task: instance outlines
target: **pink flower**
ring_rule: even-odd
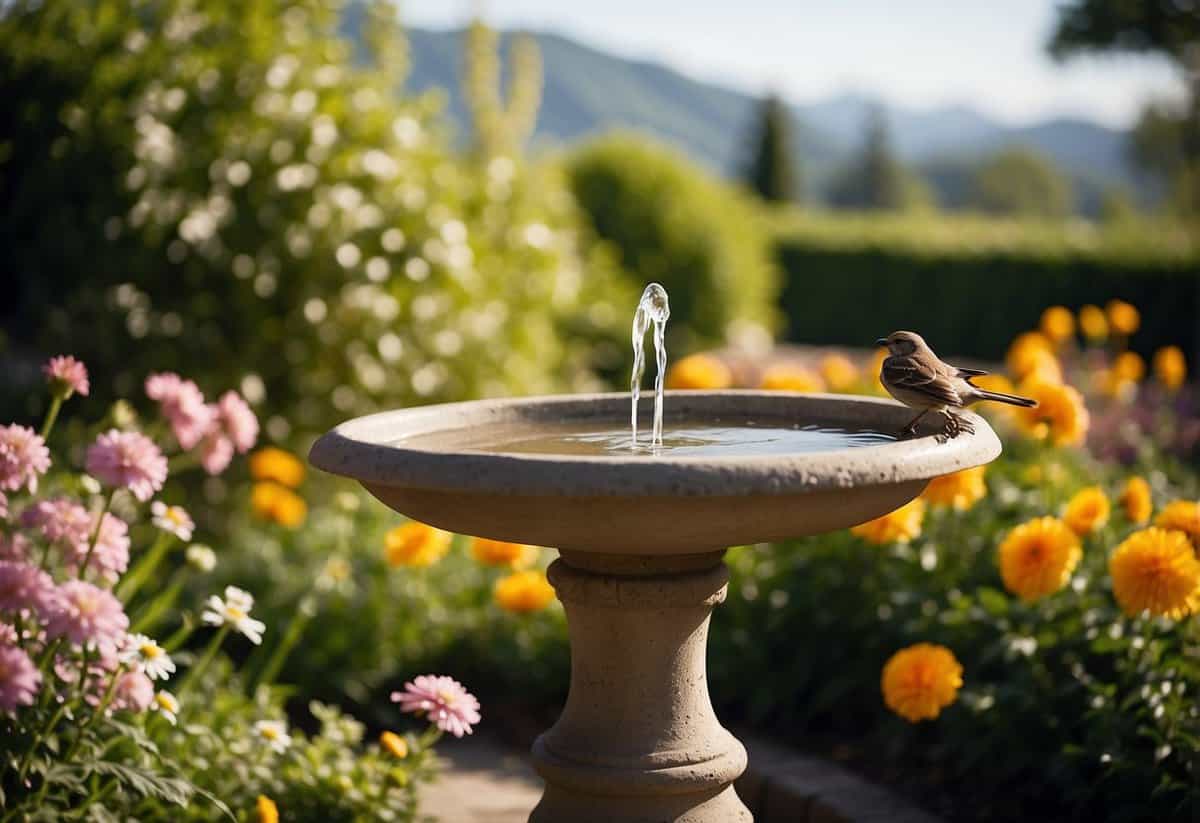
[[[0,519],[7,520],[9,512],[7,496],[2,492],[0,492]]]
[[[447,676],[425,675],[416,677],[413,681],[406,683],[402,692],[398,691],[391,694],[391,700],[400,704],[401,711],[426,715],[429,721],[445,732],[461,737],[472,732],[472,726],[481,720],[479,701],[457,681]]]
[[[65,397],[70,397],[73,392],[85,397],[89,394],[89,382],[87,369],[83,363],[77,360],[72,356],[57,356],[50,359],[43,367],[43,372],[56,393],[63,392]]]
[[[50,466],[50,455],[43,439],[30,428],[13,424],[5,427],[0,427],[0,489],[15,491],[25,486],[31,493],[36,492],[38,477],[46,472]]]
[[[231,389],[223,394],[217,404],[220,422],[226,434],[231,440],[238,453],[244,453],[253,448],[257,440],[259,429],[257,417],[242,397]]]
[[[0,560],[15,561],[24,561],[28,559],[31,543],[28,538],[20,534],[14,533],[8,535],[0,534]]]
[[[86,462],[88,472],[101,481],[110,485],[129,488],[138,500],[145,501],[163,487],[167,474],[167,460],[152,440],[138,432],[123,432],[117,429],[112,429],[102,435],[87,449]]]
[[[124,520],[110,513],[105,513],[103,517],[89,563],[89,568],[97,570],[101,578],[110,584],[115,583],[121,574],[128,569],[130,541],[128,534],[128,526]],[[70,564],[72,571],[76,571],[86,555],[88,545],[84,544],[82,553],[78,554]]]
[[[41,683],[41,674],[27,654],[18,647],[0,647],[0,709],[11,713],[20,706],[33,704]]]
[[[57,607],[52,612],[47,624],[47,632],[52,637],[65,637],[77,646],[91,641],[103,649],[115,647],[123,638],[129,624],[120,602],[109,592],[84,581],[74,580],[60,585],[57,590]]]
[[[48,542],[69,548],[72,554],[86,548],[94,522],[92,517],[84,506],[67,498],[60,497],[36,501],[22,512],[20,519],[21,524],[27,528],[37,528]]]
[[[215,407],[206,404],[203,395],[194,382],[182,380],[177,374],[171,373],[151,374],[144,383],[147,396],[159,403],[162,413],[166,417],[181,448],[189,450],[195,447],[214,425],[216,413]]]
[[[50,575],[33,565],[24,562],[0,561],[0,610],[14,612],[29,610],[43,614],[56,612],[56,592],[53,581]]]
[[[209,434],[200,445],[200,462],[205,471],[210,475],[219,475],[226,469],[232,460],[234,452],[234,442],[218,430]]]
[[[110,707],[114,710],[126,710],[137,713],[144,711],[153,703],[155,691],[152,681],[144,674],[138,671],[129,671],[120,675],[116,685]]]

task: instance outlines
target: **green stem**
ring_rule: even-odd
[[[160,617],[174,604],[183,588],[184,581],[179,569],[165,589],[138,613],[129,633],[144,633],[155,625]]]
[[[18,783],[23,783],[34,756],[42,742],[58,723],[65,711],[67,704],[65,700],[50,718],[48,722],[38,731],[30,748],[25,754],[18,772]]]
[[[211,663],[224,639],[230,631],[230,626],[226,624],[221,626],[209,643],[201,657],[190,669],[182,682],[176,694],[181,701],[188,690],[202,674]]]
[[[84,579],[90,560],[98,540],[104,519],[110,508],[116,491],[112,490],[107,496],[103,507],[97,518],[96,524],[91,537],[88,548],[78,574],[79,579]]]
[[[172,543],[172,535],[165,531],[160,531],[150,550],[145,554],[141,558],[127,574],[116,589],[116,596],[126,605],[147,579],[154,571],[165,556]]]
[[[53,428],[65,397],[64,393],[57,392],[52,397],[51,404],[40,431],[40,435],[43,440],[48,440],[49,435]]]
[[[61,762],[69,763],[79,748],[86,734],[94,724],[98,718],[105,713],[112,699],[120,679],[127,669],[122,664],[114,672],[107,690],[101,702],[90,715],[80,730],[71,747]]]
[[[312,618],[314,610],[311,603],[302,602],[297,614],[290,623],[284,636],[275,648],[266,663],[252,680],[250,687],[251,694],[259,685],[270,685],[274,682],[288,655],[300,639],[306,626]]]
[[[108,780],[100,790],[91,792],[86,801],[80,806],[75,815],[77,819],[84,820],[86,816],[84,813],[91,805],[104,799],[118,786],[116,780]]]
[[[190,619],[185,619],[184,624],[162,644],[163,649],[169,653],[173,653],[184,644],[195,630],[195,627]]]

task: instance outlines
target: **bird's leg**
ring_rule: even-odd
[[[925,409],[918,414],[916,418],[911,421],[900,433],[902,437],[911,436],[915,435],[919,421],[928,413],[929,409]]]
[[[942,433],[943,439],[951,439],[956,437],[963,432],[970,433],[974,433],[975,429],[972,423],[966,419],[948,410],[942,410],[945,417],[945,425]]]

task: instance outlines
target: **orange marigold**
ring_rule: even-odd
[[[883,516],[851,528],[850,532],[878,546],[897,542],[905,544],[920,535],[926,508],[925,501],[919,497],[905,505]]]
[[[820,374],[824,381],[833,391],[844,392],[854,387],[860,378],[859,371],[854,362],[844,355],[840,354],[829,354],[820,362]]]
[[[1109,301],[1106,307],[1107,321],[1114,334],[1126,337],[1133,335],[1138,329],[1140,325],[1140,315],[1136,307],[1122,300],[1115,299]]]
[[[944,646],[927,643],[919,643],[896,652],[883,667],[881,685],[885,703],[890,710],[912,723],[936,718],[942,710],[955,702],[958,691],[963,685],[961,665],[950,650]]]
[[[1178,500],[1170,502],[1161,510],[1154,524],[1165,529],[1180,531],[1184,533],[1196,544],[1200,546],[1200,506],[1195,501],[1187,500]]]
[[[1009,372],[1014,378],[1021,380],[1034,373],[1052,372],[1057,366],[1057,359],[1054,355],[1052,342],[1040,332],[1030,331],[1018,335],[1010,344],[1006,357],[1006,365]]]
[[[1152,495],[1150,487],[1146,480],[1137,476],[1133,476],[1128,479],[1119,496],[1119,501],[1123,508],[1127,517],[1132,523],[1139,524],[1147,523],[1153,511]]]
[[[1200,610],[1200,564],[1186,536],[1182,532],[1150,528],[1135,533],[1118,546],[1108,562],[1114,596],[1125,613],[1133,617],[1147,610],[1150,614],[1178,619]]]
[[[248,460],[251,477],[258,481],[271,481],[290,488],[297,488],[306,476],[304,463],[287,451],[274,447],[266,447],[254,452]]]
[[[1061,345],[1071,339],[1075,332],[1075,319],[1073,313],[1064,306],[1051,306],[1044,310],[1040,319],[1039,329],[1044,336],[1057,345]]]
[[[766,369],[760,383],[762,389],[778,391],[817,392],[824,391],[825,387],[821,377],[808,369],[792,364],[777,364]]]
[[[264,795],[259,795],[256,800],[256,808],[258,823],[279,823],[279,813],[276,804],[268,797]]]
[[[932,479],[920,497],[932,505],[948,506],[961,511],[969,509],[977,502],[987,495],[987,488],[984,478],[987,466],[978,466]]]
[[[542,610],[554,599],[554,590],[543,572],[539,570],[528,570],[513,573],[497,581],[494,590],[494,598],[497,604],[506,610],[517,613],[527,613]]]
[[[1045,516],[1027,522],[1016,527],[1005,537],[999,548],[999,566],[1005,587],[1026,602],[1032,602],[1058,591],[1066,585],[1082,556],[1078,537],[1064,522],[1053,517]]]
[[[475,537],[471,543],[471,552],[475,559],[482,564],[490,566],[504,566],[514,569],[522,568],[530,565],[537,557],[537,548],[529,545]]]
[[[391,567],[407,566],[422,567],[431,566],[443,557],[449,549],[452,538],[451,534],[435,527],[416,521],[411,521],[387,531],[385,538],[385,559]]]
[[[1153,369],[1158,380],[1170,391],[1174,391],[1181,387],[1186,379],[1187,373],[1185,356],[1179,347],[1171,345],[1159,349],[1155,354],[1153,360]]]
[[[273,482],[260,482],[253,485],[251,492],[251,509],[259,517],[291,529],[297,528],[304,522],[307,512],[307,506],[304,500],[288,488]]]
[[[1085,337],[1092,341],[1103,341],[1108,335],[1108,322],[1103,310],[1094,305],[1085,305],[1079,311],[1079,326]]]
[[[1077,390],[1070,386],[1051,382],[1031,381],[1021,386],[1019,393],[1038,401],[1038,407],[1015,409],[1014,416],[1022,430],[1028,434],[1039,439],[1049,439],[1057,446],[1078,445],[1083,442],[1088,429],[1090,418],[1082,396]]]
[[[715,356],[703,353],[690,355],[681,359],[671,366],[665,378],[666,388],[677,389],[716,390],[729,388],[733,382],[732,372],[724,362]]]
[[[406,757],[409,751],[407,743],[403,737],[391,731],[383,731],[380,736],[380,746],[398,759],[402,759]]]
[[[1134,352],[1126,351],[1118,355],[1113,362],[1112,371],[1118,378],[1137,383],[1144,377],[1146,369],[1145,362],[1141,356]]]
[[[1082,489],[1076,493],[1067,504],[1063,520],[1076,534],[1082,537],[1093,533],[1104,526],[1108,521],[1110,514],[1110,502],[1102,489],[1096,485]]]

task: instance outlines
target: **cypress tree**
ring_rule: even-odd
[[[772,202],[788,202],[798,198],[799,192],[799,175],[791,153],[790,114],[786,105],[778,96],[772,94],[763,99],[759,109],[759,123],[754,153],[746,173],[746,183],[765,200]]]

